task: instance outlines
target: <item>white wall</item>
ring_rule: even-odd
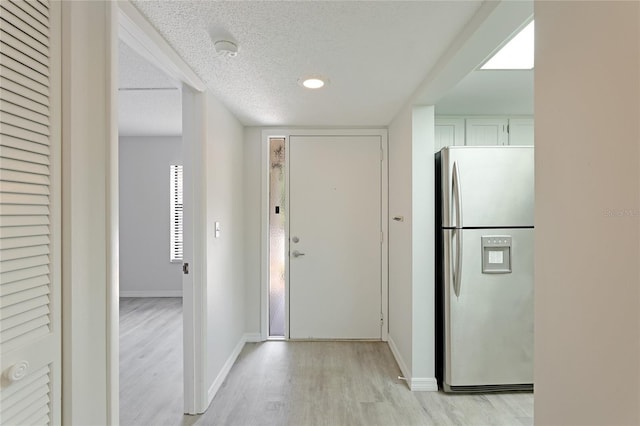
[[[435,123],[434,116],[435,110],[434,106],[414,106],[412,113],[412,243],[413,321],[413,379],[412,390],[438,390],[435,378],[435,268],[434,225],[435,202],[434,187],[434,136]]]
[[[535,363],[535,423],[541,425],[640,424],[640,352],[639,348],[640,221],[640,2],[556,2],[538,1],[535,6],[536,29],[535,112],[536,136]]]
[[[434,161],[433,157],[434,135],[434,106],[413,106],[409,104],[398,114],[389,128],[389,343],[412,390],[438,390],[435,378],[434,317]],[[404,222],[393,221],[393,216],[404,216]]]
[[[389,287],[389,343],[392,348],[405,376],[412,377],[412,311],[413,307],[412,298],[412,184],[412,106],[408,105],[399,113],[389,127]],[[403,223],[392,219],[397,216],[405,217]]]
[[[182,295],[182,278],[181,263],[170,263],[170,165],[182,165],[182,143],[180,137],[154,137],[119,137],[119,187],[120,209],[120,297],[178,297]]]
[[[211,93],[206,94],[206,128],[205,163],[206,207],[206,268],[207,318],[206,332],[207,364],[207,381],[210,390],[215,386],[219,386],[244,342],[245,325],[244,236],[243,154],[244,146],[243,126]],[[220,238],[215,238],[214,222],[220,222],[221,228]]]
[[[245,279],[246,287],[245,302],[246,306],[245,319],[246,333],[261,333],[261,239],[261,210],[262,206],[261,201],[262,194],[261,187],[262,136],[261,128],[250,127],[245,129],[244,138],[244,199],[245,207],[244,211],[245,245],[244,255],[246,260],[245,267]]]

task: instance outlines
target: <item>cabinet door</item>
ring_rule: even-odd
[[[509,120],[509,145],[520,146],[524,145],[527,146],[534,146],[534,120],[531,118],[518,118]]]
[[[438,152],[441,149],[448,146],[457,146],[464,145],[464,118],[435,118],[435,133],[434,152]]]
[[[466,118],[465,146],[483,146],[504,145],[508,144],[507,129],[508,119],[504,118]]]

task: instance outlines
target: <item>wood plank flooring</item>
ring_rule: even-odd
[[[246,345],[225,382],[205,414],[192,419],[194,425],[328,425],[504,425],[513,426],[533,424],[533,395],[529,393],[512,393],[469,395],[450,395],[438,392],[411,392],[403,381],[396,379],[401,373],[387,344],[382,342],[274,342]]]
[[[182,298],[120,298],[120,423],[123,426],[179,425],[183,418],[182,309]]]
[[[121,425],[219,425],[240,426],[257,425],[326,426],[353,425],[493,425],[524,426],[533,424],[533,393],[511,393],[468,395],[450,395],[437,392],[412,392],[396,377],[401,374],[387,344],[382,342],[294,342],[275,341],[246,345],[206,413],[199,416],[182,416],[182,399],[181,358],[178,378],[165,367],[146,377],[150,368],[145,364],[163,362],[152,357],[176,359],[176,355],[159,350],[142,356],[143,349],[130,342],[121,348]],[[138,332],[149,329],[145,322],[157,322],[141,307],[133,308],[135,300],[124,304],[121,300],[121,314],[128,312],[128,319],[121,324],[121,344],[124,337],[131,338],[135,331],[126,332],[127,324],[137,326]],[[163,337],[138,337],[141,343],[159,339],[167,346],[166,334],[172,334],[175,341],[179,340],[179,353],[181,357],[181,339],[175,339],[174,327],[166,325],[155,330]],[[127,347],[138,352],[134,356],[123,351]],[[137,314],[148,320],[132,320]]]

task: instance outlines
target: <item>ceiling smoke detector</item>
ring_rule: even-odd
[[[218,40],[214,42],[214,47],[217,53],[221,56],[235,57],[238,53],[238,48],[237,44],[231,41],[225,40]]]

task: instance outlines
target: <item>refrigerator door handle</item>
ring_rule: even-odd
[[[453,202],[455,210],[455,219],[456,221],[454,227],[457,228],[463,228],[462,219],[462,200],[461,195],[460,180],[459,169],[456,162],[453,163],[452,178],[452,194]]]
[[[454,229],[452,233],[452,240],[455,235],[456,254],[453,273],[453,278],[454,292],[457,298],[460,294],[462,258],[462,234],[461,230],[462,226],[462,205],[459,170],[456,162],[454,162],[453,167],[452,192],[452,197],[455,204],[455,218],[456,220]]]
[[[453,246],[453,241],[455,238],[455,261],[453,265],[452,277],[453,279],[453,288],[455,296],[459,297],[460,293],[461,281],[462,253],[462,230],[458,228],[453,228],[451,236],[452,242],[451,246]]]

